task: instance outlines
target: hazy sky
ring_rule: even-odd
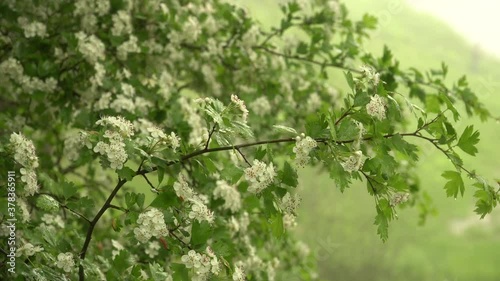
[[[447,22],[454,28],[461,33],[473,43],[480,45],[482,49],[495,54],[500,57],[500,0],[408,0],[412,5],[418,9],[431,13]]]

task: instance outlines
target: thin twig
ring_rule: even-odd
[[[155,188],[154,186],[150,181],[145,174],[142,174],[142,175],[145,179],[150,187],[155,190],[156,190],[156,186]]]
[[[206,150],[208,147],[210,143],[211,138],[216,129],[217,123],[214,123],[213,127],[212,128],[209,133],[208,138],[205,145],[204,149]]]
[[[252,166],[245,156],[241,151],[240,148],[236,148],[236,149],[243,158],[245,162],[250,166],[248,167],[252,167]]]

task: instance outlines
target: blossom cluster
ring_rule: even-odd
[[[167,145],[171,147],[174,151],[178,148],[180,147],[180,138],[173,132],[172,131],[170,135],[165,134],[161,129],[155,126],[152,126],[145,129],[149,132],[152,139],[152,143],[155,144]]]
[[[105,46],[103,42],[99,38],[94,35],[88,35],[81,31],[75,35],[78,40],[78,50],[89,63],[92,64],[105,59]]]
[[[191,249],[187,254],[182,256],[181,260],[187,268],[194,268],[195,278],[192,280],[207,280],[210,274],[218,275],[221,270],[220,263],[217,257],[211,248],[207,246],[206,250],[206,254],[201,254]]]
[[[231,102],[237,106],[242,113],[242,119],[245,123],[247,120],[249,111],[248,110],[243,100],[239,99],[240,98],[236,95],[231,95]]]
[[[188,123],[192,130],[191,130],[189,138],[189,144],[198,145],[208,138],[208,131],[204,124],[204,123],[201,117],[198,113],[195,107],[185,98],[181,96],[178,101],[183,111]]]
[[[299,205],[300,205],[301,201],[301,199],[299,195],[295,193],[293,197],[288,191],[282,198],[281,201],[281,208],[284,212],[289,213],[296,213]]]
[[[293,149],[293,151],[296,155],[295,160],[298,166],[303,167],[310,161],[310,157],[309,155],[310,151],[316,147],[317,147],[317,143],[315,140],[308,136],[306,137],[303,133],[301,136],[297,136],[296,139],[296,145]]]
[[[10,137],[10,143],[13,149],[14,153],[14,157],[15,161],[19,163],[23,167],[20,169],[21,175],[22,173],[21,179],[26,185],[25,190],[26,194],[31,196],[35,194],[39,189],[37,181],[37,176],[34,170],[39,166],[38,159],[33,142],[29,140],[22,134],[12,133]]]
[[[390,205],[393,207],[400,204],[405,202],[408,201],[410,195],[409,193],[399,192],[392,195],[390,202]]]
[[[353,155],[349,156],[345,161],[341,162],[341,164],[345,171],[351,173],[351,172],[355,172],[361,169],[367,157],[363,155],[362,151],[358,150],[353,153]]]
[[[30,243],[26,243],[17,249],[16,254],[17,257],[23,256],[28,257],[32,256],[39,252],[41,252],[45,249],[43,247],[39,246],[34,246],[34,245]]]
[[[75,264],[73,257],[73,254],[69,252],[65,253],[60,253],[57,257],[56,267],[61,268],[66,272],[71,272]]]
[[[386,118],[386,111],[385,107],[386,103],[384,101],[381,96],[375,94],[375,95],[371,96],[371,100],[370,101],[366,106],[367,113],[371,116],[376,118],[380,120],[382,120]]]
[[[80,131],[80,132],[69,134],[67,138],[64,141],[64,148],[63,152],[66,157],[70,160],[73,161],[77,160],[80,154],[79,155],[79,150],[84,146],[85,146],[89,149],[93,148],[92,147],[92,143],[89,141],[87,132]]]
[[[20,62],[14,58],[11,57],[3,61],[0,65],[0,82],[8,82],[10,78],[10,80],[20,85],[21,86],[14,91],[22,91],[30,94],[36,91],[39,91],[47,93],[52,93],[56,90],[57,86],[57,80],[52,77],[48,77],[43,80],[37,77],[31,77],[24,74],[24,69]]]
[[[208,199],[204,196],[197,194],[189,185],[186,178],[183,174],[179,174],[177,181],[175,182],[173,186],[177,196],[181,198],[185,201],[189,203],[191,209],[188,215],[190,219],[195,219],[199,221],[199,222],[206,221],[210,223],[214,223],[214,215],[212,211],[207,208],[206,204]]]
[[[246,279],[246,275],[243,263],[241,262],[236,262],[235,265],[234,271],[232,277],[233,281],[245,281]]]
[[[39,37],[43,38],[47,36],[47,32],[46,27],[43,23],[37,21],[29,22],[29,20],[24,17],[18,17],[18,22],[20,26],[24,31],[24,34],[26,38],[30,38],[38,36]]]
[[[159,210],[155,208],[151,208],[149,211],[140,214],[137,221],[138,226],[134,229],[134,233],[137,240],[142,243],[146,243],[152,236],[159,238],[160,237],[167,236],[169,232],[165,223],[163,213]]]
[[[380,80],[380,74],[373,69],[372,67],[368,66],[362,66],[361,69],[361,71],[368,80],[370,82],[375,86],[376,86],[379,84]]]
[[[104,133],[103,137],[108,140],[107,142],[103,141],[98,142],[93,149],[93,151],[102,155],[106,155],[112,169],[122,169],[124,164],[127,160],[128,156],[125,150],[124,138],[134,135],[134,127],[132,123],[122,117],[107,116],[102,118],[96,122],[96,125],[104,126],[108,128]]]
[[[266,188],[273,182],[276,175],[274,168],[273,163],[266,165],[265,163],[258,160],[254,160],[252,166],[245,169],[244,174],[245,172],[245,177],[249,182],[248,191],[256,194],[259,193]]]
[[[223,208],[224,208],[233,212],[237,212],[241,207],[241,194],[237,191],[236,187],[229,185],[226,181],[222,180],[217,180],[216,187],[213,192],[215,198],[222,198],[224,201]]]

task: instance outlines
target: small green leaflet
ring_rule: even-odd
[[[281,125],[273,125],[273,128],[279,132],[285,132],[290,133],[296,135],[298,135],[297,131],[293,128]]]
[[[462,196],[463,196],[465,189],[464,183],[463,181],[460,173],[455,171],[445,171],[442,175],[445,179],[449,180],[446,184],[444,188],[446,189],[447,196],[449,197],[453,196],[455,198],[457,197],[459,190]]]
[[[283,219],[281,214],[279,213],[277,213],[273,215],[268,220],[269,226],[272,233],[274,237],[278,238],[282,236],[284,233]]]
[[[297,173],[288,162],[285,162],[284,167],[282,172],[280,172],[281,180],[281,182],[292,187],[296,187],[298,184],[298,177]]]
[[[117,171],[117,173],[119,177],[128,181],[131,181],[136,174],[135,171],[134,171],[128,167],[123,167],[123,168]]]
[[[473,156],[478,152],[477,148],[475,146],[479,141],[479,137],[480,133],[477,131],[474,132],[474,129],[472,125],[467,127],[466,128],[462,134],[457,144],[458,147],[460,148],[465,152]]]

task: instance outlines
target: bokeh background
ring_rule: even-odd
[[[322,280],[383,281],[390,280],[413,281],[500,281],[500,208],[482,220],[474,213],[473,188],[470,181],[463,199],[447,198],[443,188],[446,181],[440,176],[442,171],[454,169],[451,163],[424,143],[415,143],[422,147],[424,153],[418,168],[422,189],[429,194],[435,210],[423,226],[419,226],[419,208],[398,209],[398,219],[390,225],[389,240],[384,244],[378,237],[373,223],[375,212],[373,199],[367,194],[365,184],[359,182],[341,194],[327,175],[313,169],[301,170],[300,191],[303,201],[299,215],[299,225],[295,233],[309,245],[319,259],[319,274]],[[443,60],[449,67],[448,84],[452,83],[462,75],[466,73],[472,87],[481,100],[494,115],[500,115],[500,30],[500,20],[495,19],[500,11],[500,1],[480,0],[471,1],[433,0],[350,0],[344,1],[353,19],[360,19],[365,12],[379,17],[379,27],[365,45],[367,51],[380,55],[384,45],[388,45],[403,67],[416,67],[420,69],[439,68]],[[477,119],[468,119],[464,113],[456,131],[461,132],[468,124],[474,124],[481,132],[478,157],[469,157],[463,154],[466,165],[491,181],[500,177],[499,155],[500,125],[495,120],[482,123]],[[262,1],[233,0],[232,2],[245,6],[266,27],[278,25],[281,15],[276,0]],[[347,87],[341,71],[332,76],[332,84],[342,92]]]

